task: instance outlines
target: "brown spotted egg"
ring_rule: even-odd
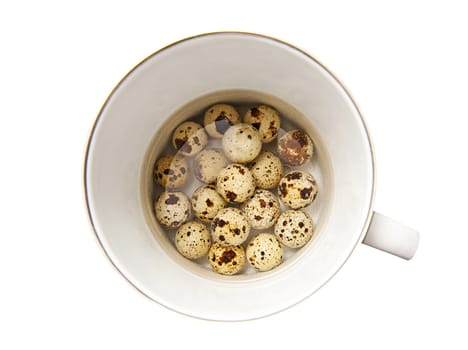
[[[154,170],[154,180],[160,185],[165,188],[170,189],[175,189],[180,187],[184,185],[188,178],[189,172],[189,167],[187,162],[183,157],[177,156],[167,155],[169,156],[164,156],[157,160]]]
[[[275,195],[269,191],[265,190],[256,190],[254,196],[243,203],[242,210],[247,218],[248,218],[253,229],[266,229],[274,225],[280,214],[280,206]]]
[[[205,149],[195,156],[195,161],[193,167],[195,176],[201,181],[205,183],[210,184],[215,182],[218,175],[223,168],[227,166],[228,162],[223,153],[221,149]]]
[[[258,131],[250,124],[241,123],[231,127],[227,130],[222,139],[222,148],[227,158],[232,161],[238,163],[246,163],[251,161],[257,157],[261,150],[262,146],[261,137]]]
[[[270,189],[275,188],[278,184],[282,176],[283,170],[283,166],[281,160],[277,156],[272,153],[268,151],[263,151],[250,165],[250,169],[253,176],[255,180],[257,187],[264,189]]]
[[[220,194],[216,191],[215,187],[210,185],[205,185],[207,186],[202,186],[195,190],[192,196],[192,206],[195,214],[200,220],[209,222],[213,219],[220,210],[226,207],[226,203]]]
[[[199,123],[188,121],[183,123],[176,128],[173,133],[172,140],[173,145],[179,153],[185,156],[193,156],[200,152],[208,143],[208,137],[203,127]]]
[[[216,189],[223,197],[227,202],[236,203],[241,203],[245,201],[253,195],[255,190],[255,181],[250,171],[246,166],[239,164],[231,164],[220,171],[217,178]]]
[[[178,227],[188,220],[191,214],[191,207],[190,202],[188,198],[184,193],[180,192],[163,192],[154,203],[154,208],[156,216],[158,222],[165,226],[169,228],[176,228]]]
[[[180,254],[189,259],[197,259],[207,254],[208,251],[211,245],[211,237],[209,232],[205,225],[195,221],[190,221],[181,226],[177,231],[175,237],[175,243],[176,247]]]
[[[280,200],[287,206],[294,209],[304,208],[312,203],[316,198],[318,191],[316,181],[312,175],[302,171],[294,170],[287,173],[281,180],[278,186],[278,192]]]
[[[246,249],[246,254],[247,260],[250,264],[252,266],[259,271],[268,271],[281,264],[283,257],[283,248],[281,244],[278,240],[275,235],[268,233],[260,233],[249,242]]]
[[[274,140],[276,137],[280,128],[280,118],[278,112],[270,106],[263,105],[259,105],[248,110],[244,117],[244,123],[250,124],[259,131],[261,138],[262,143],[268,143]]]
[[[211,232],[213,240],[223,246],[232,245],[237,245],[241,244],[246,240],[250,233],[251,226],[248,220],[242,212],[242,211],[236,208],[229,207],[220,210],[214,218],[211,224]]]
[[[220,274],[227,275],[233,275],[241,271],[245,264],[246,257],[244,248],[238,245],[236,246],[223,246],[215,242],[211,247],[208,253],[208,260],[211,266],[214,271]]]
[[[206,132],[213,138],[222,138],[224,134],[229,128],[231,126],[240,123],[240,118],[239,114],[236,109],[232,106],[227,104],[217,104],[212,106],[205,112],[204,119],[204,124]]]
[[[299,130],[290,130],[278,139],[277,152],[280,158],[287,164],[295,166],[301,165],[303,164],[312,157],[314,148],[311,138],[303,131]]]
[[[308,214],[299,210],[287,210],[281,214],[274,228],[274,232],[279,241],[286,246],[292,248],[299,248],[304,246],[311,238],[314,232],[314,225],[312,220]]]

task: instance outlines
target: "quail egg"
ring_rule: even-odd
[[[281,178],[283,171],[283,166],[281,160],[277,156],[272,153],[268,151],[263,151],[250,165],[250,169],[253,176],[255,180],[257,187],[264,189],[271,189],[277,186]]]
[[[244,248],[238,245],[228,246],[222,246],[218,243],[214,243],[211,247],[208,254],[208,260],[211,266],[214,271],[220,274],[227,275],[233,275],[241,271],[245,264],[246,257]]]
[[[311,204],[315,199],[318,193],[316,181],[312,175],[298,170],[294,170],[287,173],[280,181],[278,188],[279,197],[284,204],[291,208],[296,209],[303,208]]]
[[[311,138],[303,131],[299,130],[291,130],[279,138],[277,148],[278,154],[281,159],[286,163],[290,165],[296,166],[304,164],[308,160],[312,157],[314,148]]]
[[[184,193],[180,192],[163,192],[158,198],[155,202],[154,207],[155,212],[157,220],[163,225],[169,228],[176,228],[183,224],[183,223],[187,221],[191,214],[191,207],[190,202],[188,198]]]
[[[211,245],[211,237],[209,232],[205,225],[195,221],[191,221],[182,225],[177,231],[175,237],[175,243],[176,247],[180,254],[189,259],[197,259],[207,254],[208,251]]]
[[[193,156],[198,153],[207,145],[208,141],[208,137],[203,127],[199,124],[191,121],[187,121],[178,126],[174,131],[172,138],[172,143],[176,150],[181,154],[185,156]]]
[[[162,157],[156,162],[154,172],[154,178],[157,183],[162,186],[168,189],[175,189],[180,187],[184,185],[188,178],[189,167],[187,162],[183,157],[177,156],[167,155]]]
[[[283,257],[283,248],[281,244],[278,240],[275,235],[268,233],[260,233],[249,242],[246,249],[246,257],[251,266],[260,271],[268,271],[281,264]]]
[[[222,169],[217,178],[216,189],[222,196],[228,202],[242,203],[253,195],[255,190],[255,181],[250,171],[246,166],[239,164],[231,164]]]
[[[196,155],[194,165],[193,167],[195,176],[201,181],[208,184],[216,182],[217,176],[220,172],[228,163],[221,149],[205,149]]]
[[[271,107],[264,105],[259,105],[248,110],[244,117],[244,123],[250,124],[260,132],[262,143],[268,143],[274,140],[280,128],[280,119],[279,115],[277,111]]]
[[[240,122],[240,117],[238,112],[233,106],[225,104],[217,104],[212,106],[205,112],[204,119],[204,124],[206,131],[211,137],[216,138],[222,138],[224,134],[229,128],[231,126]]]
[[[220,194],[216,191],[215,187],[210,185],[205,185],[207,186],[202,186],[195,190],[192,196],[192,206],[195,214],[200,220],[205,221],[211,221],[215,217],[219,210],[226,207],[226,203]]]
[[[240,123],[242,124],[237,124],[229,128],[225,133],[222,139],[222,148],[227,158],[233,162],[242,163],[246,163],[251,161],[257,157],[261,150],[262,146],[261,137],[258,131],[250,124]]]
[[[242,210],[247,218],[248,218],[253,229],[266,229],[274,225],[280,214],[280,207],[277,199],[275,195],[269,191],[265,190],[256,190],[254,196],[243,203]]]
[[[238,245],[243,243],[249,235],[251,227],[248,220],[239,209],[228,207],[220,210],[214,218],[211,224],[211,233],[214,241],[224,246],[231,245]]]
[[[286,246],[292,248],[299,248],[304,246],[311,238],[314,232],[314,225],[312,220],[308,214],[299,210],[287,210],[281,214],[274,228],[274,232],[279,241]]]

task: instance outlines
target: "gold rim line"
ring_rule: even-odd
[[[85,148],[83,172],[83,184],[85,204],[89,223],[96,239],[98,244],[113,267],[126,281],[144,296],[150,300],[155,302],[167,309],[190,317],[206,321],[219,322],[235,322],[250,321],[270,316],[288,309],[300,303],[318,291],[330,281],[342,268],[351,256],[357,247],[363,240],[369,228],[372,217],[376,191],[376,166],[374,146],[370,136],[367,124],[360,109],[352,95],[341,80],[328,68],[305,50],[287,42],[264,34],[240,31],[220,31],[216,32],[208,32],[187,37],[169,44],[150,54],[132,68],[124,76],[111,91],[99,111],[90,131]],[[369,146],[372,162],[372,172],[373,178],[371,196],[366,220],[358,240],[337,270],[316,289],[303,298],[282,309],[263,315],[246,319],[231,320],[221,319],[209,319],[187,313],[183,311],[168,306],[145,293],[130,280],[119,268],[111,258],[104,246],[100,238],[93,220],[90,204],[87,181],[88,165],[91,144],[97,127],[104,111],[112,97],[131,74],[148,61],[155,56],[168,49],[190,40],[207,36],[221,36],[231,34],[237,34],[270,40],[277,43],[284,45],[304,55],[323,69],[334,79],[347,95],[358,114],[365,132]]]

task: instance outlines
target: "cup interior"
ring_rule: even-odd
[[[172,259],[176,263],[204,278],[218,278],[244,281],[268,277],[269,274],[280,273],[309,249],[315,249],[316,245],[326,224],[333,200],[333,183],[332,166],[330,158],[318,132],[314,127],[309,118],[291,105],[277,97],[257,91],[237,89],[219,91],[199,97],[187,103],[166,119],[154,136],[149,146],[143,163],[141,187],[142,205],[148,225],[158,243]],[[311,160],[300,166],[291,167],[285,166],[284,173],[293,169],[302,170],[312,174],[317,181],[319,194],[312,204],[302,210],[308,213],[314,222],[314,233],[311,239],[303,248],[295,249],[284,247],[283,263],[274,269],[266,272],[256,273],[255,269],[247,264],[240,273],[234,276],[224,277],[210,271],[210,267],[206,256],[194,261],[188,261],[177,252],[174,245],[174,237],[177,230],[165,228],[156,221],[154,210],[154,202],[164,189],[153,182],[153,171],[155,162],[159,157],[177,153],[171,143],[172,131],[183,122],[189,120],[195,121],[203,125],[203,114],[211,106],[218,103],[227,103],[233,105],[242,117],[248,108],[260,104],[265,104],[271,106],[277,110],[281,117],[281,128],[279,136],[286,131],[296,129],[304,130],[312,139],[314,143],[314,153]],[[184,192],[189,198],[196,189],[204,184],[196,179],[192,174],[186,184],[178,190]],[[263,230],[252,230],[246,242],[258,233],[265,232],[273,233],[273,227]],[[276,153],[276,139],[270,143],[264,145],[263,149]],[[211,139],[207,148],[220,148],[220,139]],[[193,164],[193,158],[186,157],[185,159]],[[282,211],[289,209],[280,203]],[[272,189],[273,194],[277,195],[277,189]]]

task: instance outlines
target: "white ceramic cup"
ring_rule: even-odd
[[[244,320],[262,317],[277,312],[295,304],[314,293],[337,272],[361,242],[409,260],[417,248],[419,237],[416,232],[372,211],[375,188],[375,167],[371,142],[361,113],[347,90],[335,76],[312,56],[286,43],[268,37],[247,33],[225,32],[197,36],[177,42],[155,53],[136,66],[117,86],[104,104],[91,133],[85,163],[85,191],[88,210],[92,225],[100,244],[113,264],[128,281],[146,296],[169,308],[194,317],[213,320]],[[183,120],[217,102],[253,102],[259,99],[273,106],[308,132],[316,143],[316,159],[310,164],[311,172],[319,172],[319,198],[311,210],[316,214],[317,225],[313,240],[287,259],[282,265],[269,272],[231,276],[218,275],[180,256],[154,219],[150,208],[151,164],[170,138],[171,130]]]

